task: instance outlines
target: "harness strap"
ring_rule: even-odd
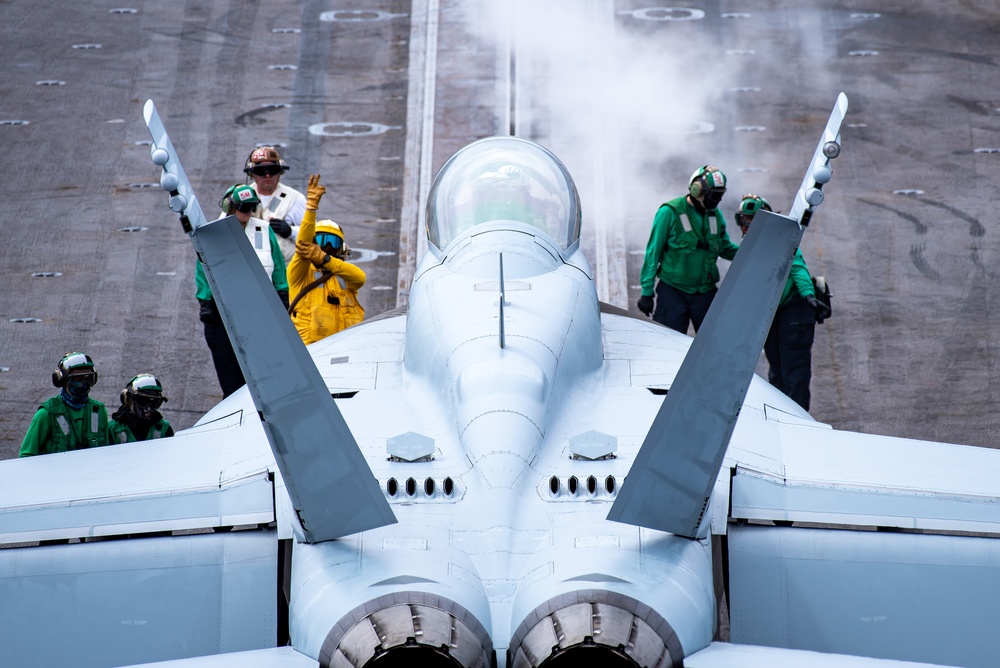
[[[304,296],[310,291],[329,280],[334,274],[326,270],[323,270],[321,276],[310,283],[303,288],[289,306],[287,310],[289,314],[293,314],[295,307]]]

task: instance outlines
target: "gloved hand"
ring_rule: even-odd
[[[286,311],[288,310],[289,304],[289,294],[288,290],[277,290],[277,293]]]
[[[638,309],[646,316],[650,316],[654,307],[653,297],[644,295],[639,298],[637,305]]]
[[[283,238],[290,238],[292,231],[291,227],[285,220],[276,218],[271,218],[269,222],[271,229],[274,230],[275,234]]]
[[[831,315],[831,309],[825,304],[817,299],[813,296],[807,298],[807,302],[811,308],[813,308],[817,322],[822,322]]]
[[[310,176],[308,183],[306,197],[306,209],[312,211],[318,210],[318,206],[321,198],[326,191],[325,187],[319,184],[320,174],[315,174]]]
[[[201,322],[208,324],[217,324],[221,319],[217,311],[213,300],[199,300],[199,318]]]
[[[330,258],[316,243],[299,240],[296,244],[296,254],[306,259],[316,266],[322,268]]]

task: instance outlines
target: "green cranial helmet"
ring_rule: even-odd
[[[749,193],[743,196],[740,206],[737,212],[737,216],[746,216],[752,218],[758,210],[773,211],[772,207],[765,198]]]
[[[224,213],[229,214],[239,209],[245,211],[250,211],[260,204],[260,200],[255,190],[251,186],[237,184],[230,187],[223,196],[219,203],[220,207]]]
[[[699,198],[709,191],[725,191],[727,186],[727,178],[719,168],[712,165],[706,165],[697,169],[692,175],[689,181],[689,193],[692,197]]]
[[[130,380],[121,393],[120,400],[122,404],[127,404],[133,402],[137,397],[146,404],[152,404],[154,408],[158,408],[161,403],[167,401],[167,397],[163,393],[163,386],[157,378],[150,374],[139,374]]]
[[[52,374],[52,381],[54,386],[59,387],[63,387],[71,375],[85,378],[92,385],[96,384],[97,380],[97,373],[92,358],[87,354],[80,352],[70,352],[61,359],[56,369]]]

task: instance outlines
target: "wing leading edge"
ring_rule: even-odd
[[[847,96],[840,94],[792,206],[794,218],[764,211],[759,212],[676,376],[670,392],[664,400],[610,512],[608,519],[697,539],[709,533],[706,518],[710,497],[790,268],[792,256],[815,206],[822,202],[822,186],[830,179],[829,160],[839,154],[839,129],[847,109]]]
[[[161,184],[170,194],[170,208],[178,214],[201,260],[269,442],[303,529],[306,542],[320,542],[395,523],[395,518],[351,432],[234,216],[208,223],[151,99],[144,105],[144,116],[153,140],[151,151],[153,162],[162,167]]]

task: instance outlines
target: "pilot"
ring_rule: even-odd
[[[557,213],[558,206],[550,201],[532,194],[532,182],[517,165],[503,165],[495,171],[484,172],[477,179],[474,187],[475,223],[491,222],[497,220],[511,220],[531,225],[545,232],[557,242],[561,241],[560,225]]]
[[[120,394],[121,407],[112,415],[109,424],[110,442],[114,444],[149,440],[173,436],[174,432],[171,426],[162,416],[157,409],[168,399],[163,393],[162,385],[157,378],[150,374],[139,374],[131,379]]]
[[[641,295],[637,304],[639,310],[656,321],[681,333],[687,333],[689,322],[697,333],[715,296],[720,275],[717,265],[719,256],[731,261],[739,247],[728,238],[725,221],[718,207],[726,191],[727,178],[716,166],[706,165],[697,169],[691,176],[687,195],[663,203],[654,218],[641,273]],[[654,311],[654,282],[656,302]]]
[[[89,396],[90,389],[96,384],[98,377],[92,358],[81,352],[70,352],[62,358],[52,376],[52,383],[60,389],[60,393],[41,404],[33,418],[21,445],[19,456],[23,457],[62,452],[106,445],[110,442],[107,413],[104,404]]]
[[[295,254],[288,267],[291,303],[289,309],[294,324],[305,344],[309,344],[327,337],[362,321],[364,317],[364,309],[358,301],[358,291],[366,281],[365,271],[345,260],[351,255],[341,226],[331,220],[316,221],[318,204],[326,189],[319,184],[319,175],[311,175],[308,186],[306,210],[300,230]]]
[[[234,215],[244,229],[249,240],[283,303],[288,306],[288,287],[285,262],[274,231],[265,221],[252,217],[252,212],[259,206],[261,201],[254,190],[248,186],[236,184],[230,187],[225,193],[219,203],[223,216]],[[246,383],[227,334],[199,259],[195,270],[196,296],[200,305],[200,319],[203,323],[205,338],[213,357],[213,361],[224,397],[228,396]]]
[[[248,176],[248,180],[260,199],[260,204],[253,212],[254,217],[267,221],[276,234],[287,266],[294,253],[298,230],[304,214],[306,201],[302,193],[280,182],[282,174],[289,169],[274,146],[262,146],[254,149],[245,163],[244,171]]]
[[[814,286],[800,249],[796,248],[789,275],[785,285],[780,300],[764,345],[764,352],[769,365],[768,379],[771,384],[791,398],[805,410],[810,409],[811,349],[814,338],[815,323],[829,315],[830,309],[816,298]],[[741,231],[745,235],[756,212],[761,210],[772,211],[770,204],[764,198],[751,193],[743,196],[736,218]]]

